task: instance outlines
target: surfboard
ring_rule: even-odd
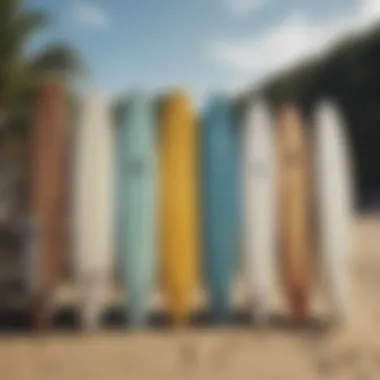
[[[198,225],[197,164],[197,131],[194,112],[191,106],[188,95],[182,90],[172,92],[161,100],[160,113],[160,141],[159,145],[161,204],[160,208],[161,248],[161,273],[163,289],[168,308],[176,324],[183,324],[188,321],[197,280],[198,272]]]
[[[238,243],[238,149],[236,127],[231,103],[228,98],[221,95],[213,97],[204,112],[201,130],[202,162],[201,160],[203,235],[204,281],[207,288],[211,313],[214,319],[219,322],[227,322],[230,316],[230,301],[235,267],[236,267]]]
[[[309,184],[309,167],[307,145],[299,113],[295,107],[288,105],[282,108],[279,114],[277,130],[278,158],[279,226],[280,242],[279,249],[281,253],[282,269],[285,291],[287,296],[291,314],[295,321],[301,323],[305,322],[308,315],[310,279],[311,272],[310,231],[310,224],[309,217],[310,213]]]
[[[73,187],[73,246],[73,270],[81,301],[82,320],[86,329],[94,329],[99,326],[101,314],[106,304],[107,293],[113,266],[113,212],[112,199],[114,198],[113,187],[112,129],[106,101],[99,92],[90,92],[84,98],[79,122],[76,132]]]
[[[36,328],[46,328],[50,321],[50,315],[51,297],[59,282],[63,268],[64,227],[65,209],[64,201],[65,197],[66,174],[65,159],[66,154],[67,120],[68,114],[66,94],[62,86],[52,80],[45,80],[38,89],[33,122],[31,129],[30,204],[29,234],[27,252],[29,288],[32,296],[32,315],[33,323]]]
[[[267,320],[270,309],[270,301],[274,286],[277,272],[276,255],[276,150],[272,120],[268,107],[260,100],[247,107],[241,135],[242,157],[242,184],[243,242],[244,274],[248,287],[249,303],[252,315],[256,317],[258,321],[263,322]]]
[[[141,94],[135,94],[124,100],[124,111],[119,120],[117,127],[117,133],[120,165],[119,192],[117,198],[119,202],[118,208],[120,213],[119,242],[118,247],[122,266],[121,270],[124,283],[124,292],[132,326],[142,326],[146,321],[149,301],[153,291],[156,263],[156,196],[157,162],[154,111],[151,101],[145,96]]]
[[[115,259],[115,276],[119,284],[124,282],[123,265],[123,248],[121,244],[124,232],[125,223],[123,220],[124,211],[121,205],[123,204],[125,196],[125,173],[123,161],[124,153],[124,147],[125,143],[124,138],[125,133],[124,122],[126,108],[125,99],[119,99],[115,107],[113,108],[112,121],[114,133],[114,154],[113,156],[115,165],[114,166],[114,195],[113,210],[115,228],[114,232],[115,250],[116,254]]]
[[[328,100],[317,105],[314,113],[315,159],[315,165],[317,196],[317,212],[319,224],[319,245],[322,262],[323,275],[335,317],[342,319],[346,317],[348,312],[348,264],[350,248],[350,232],[349,228],[352,211],[351,186],[350,185],[349,152],[343,120],[335,104]]]

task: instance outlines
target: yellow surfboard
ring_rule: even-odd
[[[282,108],[279,114],[277,129],[278,157],[278,167],[279,181],[278,185],[279,197],[279,225],[280,247],[284,285],[292,316],[298,322],[304,322],[308,314],[311,257],[310,253],[310,222],[309,218],[310,212],[309,182],[308,178],[309,174],[306,139],[302,129],[300,115],[295,107],[289,105]]]
[[[197,171],[197,132],[194,112],[191,107],[190,100],[185,92],[178,90],[165,97],[161,103],[160,109],[159,144],[161,205],[160,216],[161,240],[161,278],[166,302],[176,324],[185,324],[189,317],[192,300],[197,280],[198,260]]]

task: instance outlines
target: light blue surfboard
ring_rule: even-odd
[[[225,96],[216,96],[208,103],[204,115],[201,131],[202,209],[202,216],[204,273],[208,294],[209,304],[213,318],[218,322],[226,322],[230,316],[230,302],[233,280],[236,267],[238,251],[238,151],[237,136],[231,102]]]
[[[137,327],[145,324],[147,317],[150,299],[152,295],[155,277],[156,263],[156,191],[157,169],[156,145],[154,115],[154,108],[150,99],[142,94],[135,94],[124,100],[117,118],[117,136],[118,140],[116,157],[118,178],[117,183],[118,188],[116,212],[118,223],[117,234],[120,268],[126,302],[129,313],[131,326]]]

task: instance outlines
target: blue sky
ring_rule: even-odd
[[[350,30],[362,30],[375,22],[380,14],[380,0],[160,0],[25,0],[25,7],[48,10],[53,16],[53,25],[43,33],[35,37],[29,47],[31,51],[50,41],[57,40],[69,41],[81,52],[89,69],[87,83],[97,85],[107,94],[111,96],[139,87],[151,92],[159,92],[168,87],[180,85],[185,86],[198,102],[202,102],[210,93],[220,90],[236,93],[258,82],[272,73],[298,62],[308,56],[325,50],[331,42]]]

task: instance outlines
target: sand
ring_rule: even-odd
[[[313,304],[316,318],[305,328],[295,329],[287,322],[286,315],[279,305],[278,316],[267,328],[261,330],[256,326],[242,323],[233,325],[227,328],[203,325],[197,325],[181,330],[166,328],[152,328],[143,332],[134,332],[115,328],[89,334],[76,331],[52,332],[42,336],[28,334],[6,335],[0,336],[0,379],[5,380],[116,379],[130,380],[147,379],[200,379],[204,380],[219,379],[297,380],[318,379],[354,379],[361,380],[380,379],[380,333],[377,327],[380,319],[380,216],[368,215],[356,219],[352,234],[355,243],[351,263],[351,311],[349,320],[344,325],[336,326],[324,323],[329,311],[319,292],[315,292]],[[237,292],[238,303],[244,301],[244,287],[240,286]]]

